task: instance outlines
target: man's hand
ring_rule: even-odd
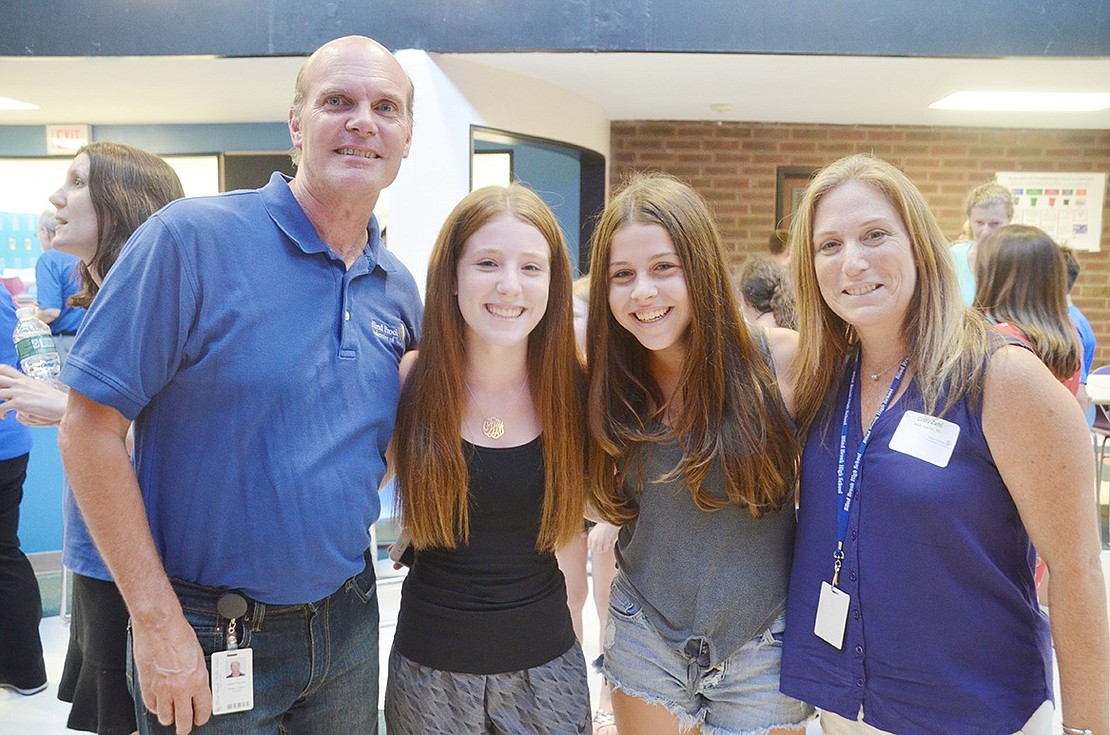
[[[132,637],[133,653],[144,705],[157,716],[163,726],[174,726],[178,735],[189,733],[194,726],[204,725],[211,718],[212,698],[203,652],[192,628],[178,611],[168,621],[155,626],[145,626],[132,619]]]

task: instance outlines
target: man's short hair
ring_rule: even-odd
[[[44,228],[53,235],[56,229],[55,209],[47,209],[40,214],[38,226]]]

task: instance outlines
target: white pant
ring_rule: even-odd
[[[824,735],[893,735],[862,722],[863,713],[861,708],[858,721],[852,721],[831,712],[820,711],[820,721]],[[1052,730],[1053,706],[1051,701],[1045,701],[1035,712],[1016,735],[1051,735]]]

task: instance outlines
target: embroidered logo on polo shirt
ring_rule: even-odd
[[[378,321],[375,319],[371,319],[371,330],[382,340],[393,342],[403,347],[407,344],[406,333],[406,329],[404,323],[398,323],[397,326],[391,326]]]

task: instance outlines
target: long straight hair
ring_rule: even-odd
[[[1024,225],[1007,225],[996,230],[980,245],[976,261],[976,290],[974,306],[996,322],[1009,322],[1028,338],[1035,352],[1052,372],[1060,379],[1070,378],[1080,367],[1081,351],[1076,330],[1071,324],[1067,311],[1067,276],[1065,255],[1048,234],[1038,228]]]
[[[125,144],[107,141],[97,141],[79,149],[77,155],[86,154],[89,159],[89,193],[97,218],[98,235],[96,252],[88,264],[82,262],[79,267],[82,288],[67,300],[69,305],[87,308],[100,289],[90,271],[97,273],[102,280],[112,268],[130,235],[157,210],[172,201],[184,196],[182,185],[174,169],[160,157],[141,149]]]
[[[601,516],[619,525],[638,517],[640,483],[682,477],[697,507],[709,512],[731,504],[746,508],[755,518],[782,507],[793,494],[797,472],[798,448],[771,366],[741,316],[717,229],[703,199],[687,185],[669,177],[655,174],[635,177],[605,208],[593,236],[587,351],[590,376],[587,415],[590,434],[587,469],[592,500]],[[677,389],[682,397],[681,410],[669,430],[655,427],[668,405],[648,371],[649,351],[616,321],[609,306],[609,263],[612,239],[619,229],[632,223],[662,225],[674,242],[686,282],[692,315],[685,339],[685,356]],[[635,459],[641,445],[673,438],[681,444],[683,456],[676,467],[661,478],[640,478]],[[710,492],[703,484],[712,463],[718,463],[725,483],[725,496]]]
[[[574,341],[571,268],[564,237],[552,212],[535,193],[520,185],[483,187],[465,196],[448,217],[437,238],[428,269],[424,323],[419,355],[401,394],[393,440],[397,467],[397,507],[417,547],[454,548],[469,541],[469,479],[460,433],[465,403],[465,325],[456,296],[458,263],[468,239],[484,225],[505,215],[535,227],[549,244],[551,269],[546,313],[528,337],[526,358],[530,396],[541,427],[545,484],[542,519],[536,549],[551,552],[580,532],[584,508],[583,474],[584,430],[583,410],[584,374]]]
[[[797,292],[800,341],[796,358],[795,417],[800,431],[805,432],[825,407],[829,395],[839,383],[846,359],[859,348],[856,331],[825,304],[815,273],[813,229],[815,210],[827,194],[845,183],[856,181],[867,185],[886,198],[906,228],[916,272],[916,286],[902,327],[926,412],[933,413],[945,395],[944,411],[962,397],[980,398],[987,357],[994,344],[987,321],[964,305],[944,234],[919,190],[905,174],[884,160],[860,153],[833,162],[815,174],[791,222],[792,266]]]

